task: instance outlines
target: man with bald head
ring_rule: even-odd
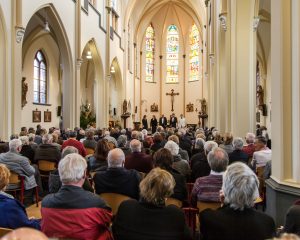
[[[128,170],[124,168],[125,157],[124,153],[121,149],[117,148],[110,151],[107,158],[108,163],[108,167],[106,171],[100,171],[96,173],[94,177],[95,189],[97,194],[106,193],[116,193],[126,195],[130,197],[139,200],[139,185],[141,178],[139,173],[135,170]]]
[[[146,173],[150,172],[153,167],[152,158],[153,157],[142,152],[141,151],[142,146],[140,141],[136,139],[133,139],[130,143],[130,148],[132,153],[127,155],[126,157],[125,164],[125,168],[128,169],[134,169],[140,172]]]

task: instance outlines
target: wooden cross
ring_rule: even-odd
[[[174,96],[179,95],[179,93],[174,93],[174,88],[173,90],[172,88],[171,93],[166,93],[167,96],[171,96],[171,103],[172,107],[171,111],[173,112],[174,110]]]

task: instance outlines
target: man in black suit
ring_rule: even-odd
[[[167,119],[164,115],[163,113],[162,115],[159,119],[159,125],[163,127],[164,128],[166,128],[167,124]]]
[[[123,167],[124,166],[125,156],[122,150],[117,148],[110,151],[107,158],[108,162],[108,167],[106,171],[100,171],[96,173],[94,177],[95,189],[97,194],[106,193],[116,193],[125,195],[138,200],[139,198],[139,185],[141,178],[140,174],[134,169],[128,170]]]
[[[177,118],[173,112],[170,119],[170,123],[171,127],[176,128],[177,126]]]

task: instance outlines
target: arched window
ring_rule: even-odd
[[[200,77],[200,60],[199,56],[200,46],[199,40],[200,42],[200,34],[196,24],[192,24],[194,25],[192,26],[189,38],[190,44],[190,54],[189,58],[190,70],[189,81],[198,81]]]
[[[154,82],[154,63],[155,45],[155,38],[154,29],[151,23],[148,28],[146,30],[146,40],[145,38],[146,44],[146,82]]]
[[[46,60],[42,52],[42,51],[39,50],[36,54],[34,60],[34,103],[38,103],[45,104],[47,103],[47,65]]]
[[[166,82],[169,83],[176,83],[178,82],[179,68],[179,36],[177,27],[175,25],[171,25],[168,27],[167,38],[167,47],[166,52],[167,56],[166,57],[167,71],[167,75]]]

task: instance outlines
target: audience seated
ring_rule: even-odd
[[[125,135],[121,135],[117,138],[119,139],[117,140],[119,148],[122,149],[126,157],[130,152],[131,154],[131,151],[130,149],[127,145],[127,136]]]
[[[182,159],[189,161],[189,156],[187,151],[182,149],[179,145],[179,140],[178,136],[174,135],[170,135],[172,136],[169,136],[168,140],[172,140],[174,142],[179,146],[179,150],[178,154],[180,155]]]
[[[62,182],[61,182],[58,169],[56,169],[50,173],[49,178],[48,184],[49,186],[49,193],[54,193],[58,192],[61,186],[62,186]],[[78,154],[78,149],[74,147],[70,146],[68,146],[63,150],[62,155],[62,159],[69,154],[76,153]],[[94,190],[91,186],[87,178],[87,176],[82,186],[84,190],[92,192],[94,192]]]
[[[187,180],[191,172],[190,167],[187,161],[181,158],[181,157],[179,154],[179,145],[177,144],[173,141],[169,140],[165,145],[164,148],[168,149],[171,153],[173,157],[173,163],[172,167],[176,170],[181,174],[186,177]]]
[[[171,153],[168,149],[163,148],[159,150],[154,154],[153,159],[155,167],[158,167],[167,171],[172,175],[175,181],[175,186],[173,191],[174,193],[170,196],[173,198],[183,201],[187,199],[187,190],[185,177],[172,167],[173,161],[173,157]]]
[[[243,146],[243,142],[242,138],[237,137],[239,138],[234,138],[233,143],[233,152],[229,153],[229,164],[230,164],[237,161],[242,162],[248,165],[249,156],[243,150],[242,152]]]
[[[97,194],[106,193],[116,193],[125,195],[138,200],[139,198],[139,185],[141,178],[140,173],[133,169],[129,170],[125,169],[124,166],[125,156],[122,150],[117,148],[110,151],[107,158],[108,162],[108,167],[106,171],[100,171],[95,174],[94,178],[95,190]]]
[[[48,240],[47,236],[40,231],[31,228],[27,228],[23,227],[25,228],[20,228],[12,231],[4,236],[1,240],[30,240]]]
[[[255,153],[255,144],[254,146],[255,138],[255,134],[251,133],[247,133],[246,137],[245,137],[247,145],[243,147],[242,151],[243,150],[247,155],[248,153],[249,158],[252,158],[253,156],[254,151]]]
[[[259,182],[254,172],[246,165],[237,161],[229,166],[224,174],[222,189],[224,202],[224,206],[216,210],[208,209],[205,210],[200,213],[200,221],[201,223],[200,230],[204,240],[217,240],[221,239],[240,240],[262,240],[272,238],[275,233],[275,224],[273,219],[269,216],[261,212],[257,211],[253,208],[255,199],[259,196],[258,189]]]
[[[268,161],[271,161],[272,157],[272,151],[266,146],[267,142],[266,138],[262,136],[260,136],[256,138],[255,145],[255,150],[257,150],[253,153],[253,157],[252,164],[253,168],[264,167]]]
[[[294,205],[289,208],[286,215],[285,222],[284,226],[283,231],[287,233],[292,233],[296,234],[300,236],[300,206],[299,202],[296,202]]]
[[[300,240],[300,237],[294,234],[282,233],[284,234],[281,234],[279,238],[274,238],[274,240]]]
[[[197,201],[210,202],[220,202],[219,193],[222,187],[223,178],[223,174],[227,167],[228,163],[228,155],[223,149],[216,147],[210,151],[207,157],[209,165],[211,169],[210,175],[198,178],[195,183],[192,191],[191,198],[191,204],[196,207],[197,205]]]
[[[233,142],[233,137],[232,133],[227,132],[227,133],[224,134],[224,143],[219,145],[219,147],[225,150],[228,154],[232,152],[233,151],[232,140]]]
[[[141,201],[139,202],[135,200],[129,200],[122,202],[119,208],[114,222],[112,228],[115,240],[154,240],[152,239],[161,240],[166,240],[191,239],[191,234],[185,222],[184,213],[180,209],[173,205],[165,206],[165,199],[172,195],[175,182],[171,174],[166,171],[159,168],[155,168],[145,177],[140,184],[140,189]]]
[[[211,170],[207,160],[207,155],[213,148],[218,147],[217,143],[213,141],[207,141],[204,145],[204,152],[198,153],[194,155],[191,159],[191,169],[192,167],[191,181],[194,182],[197,178],[209,175]]]
[[[64,141],[64,143],[62,145],[62,151],[65,147],[70,146],[72,146],[78,149],[79,154],[84,157],[86,156],[86,151],[82,143],[77,140],[76,141],[77,133],[76,131],[69,131],[68,136],[68,140]]]
[[[195,154],[204,152],[204,147],[205,141],[204,139],[199,137],[199,138],[197,137],[194,144],[192,151],[192,156],[196,155]]]
[[[19,154],[21,150],[22,146],[22,141],[18,139],[14,139],[9,142],[9,152],[0,154],[0,163],[5,164],[9,170],[14,172],[20,175],[25,177],[24,182],[25,191],[33,188],[37,186],[37,181],[35,180],[40,178],[38,171],[34,167],[30,165],[29,159]],[[13,188],[15,187],[10,185],[9,188]]]
[[[163,140],[161,134],[158,132],[156,132],[153,136],[153,143],[150,148],[150,149],[152,153],[153,154],[160,149],[163,148],[162,141]]]
[[[83,189],[82,186],[85,180],[87,164],[85,159],[78,154],[73,153],[68,155],[59,162],[58,170],[63,185],[57,193],[48,195],[43,199],[41,211],[42,217],[42,224],[41,222],[42,231],[49,237],[53,237],[77,239],[112,239],[109,229],[109,225],[111,221],[112,215],[110,209],[100,197]]]
[[[44,134],[42,138],[42,144],[40,144],[37,148],[35,152],[34,163],[38,163],[39,160],[45,160],[57,163],[61,158],[61,154],[59,150],[56,146],[52,145],[52,142],[53,138],[51,134]]]
[[[104,134],[104,139],[105,139],[109,142],[113,143],[115,147],[118,147],[117,141],[114,137],[110,136],[110,132],[109,131],[105,131]]]
[[[95,131],[90,130],[86,131],[86,138],[83,142],[84,147],[87,148],[95,150],[97,145],[97,143],[94,138],[94,132]]]
[[[106,139],[102,139],[98,141],[95,153],[94,154],[94,155],[88,158],[89,164],[89,170],[92,171],[101,170],[99,169],[105,170],[107,166],[107,156],[110,149],[108,142]]]
[[[13,229],[23,227],[28,227],[33,228],[40,229],[40,220],[32,219],[28,219],[24,206],[20,202],[16,200],[10,195],[4,192],[9,182],[10,171],[8,169],[4,164],[0,164],[0,216],[1,214],[0,221],[0,228],[9,228]]]
[[[189,157],[191,157],[192,143],[192,142],[188,134],[186,134],[186,130],[184,129],[179,129],[177,134],[179,138],[179,147],[188,152]]]
[[[133,139],[130,143],[130,148],[132,153],[131,153],[126,156],[125,163],[125,168],[128,169],[134,169],[140,172],[146,173],[150,172],[153,167],[152,159],[151,155],[148,155],[142,152],[141,151],[141,143],[139,140],[135,139]]]
[[[28,158],[33,164],[35,153],[35,152],[31,146],[29,144],[29,138],[27,136],[23,136],[19,138],[21,140],[22,144],[22,148],[20,152],[21,155]]]

